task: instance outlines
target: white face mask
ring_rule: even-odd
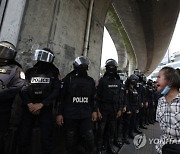
[[[53,54],[45,50],[43,50],[37,49],[36,51],[35,49],[34,60],[39,61],[49,62],[49,63],[53,62],[54,56]]]

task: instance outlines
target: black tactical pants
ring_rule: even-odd
[[[102,119],[98,122],[98,126],[97,141],[97,147],[99,151],[101,151],[103,144],[104,143],[108,143],[109,148],[111,149],[113,146],[115,132],[116,122],[117,118],[116,120],[116,113],[114,107],[114,105],[112,104],[103,104],[100,109],[101,115],[102,115]],[[106,133],[105,130],[107,131]],[[106,129],[104,128],[106,127]]]
[[[127,114],[126,111],[124,114],[123,112],[122,119],[123,123],[122,130],[122,138],[123,140],[127,139],[127,134],[129,131],[130,126],[130,122],[131,114]]]
[[[0,108],[0,154],[3,154],[4,150],[5,136],[8,132],[9,127],[9,123],[11,115],[11,110],[12,102],[0,102],[1,107]]]
[[[145,107],[144,106],[140,108],[139,113],[139,125],[142,126],[145,124]]]
[[[94,136],[92,128],[92,122],[91,118],[86,118],[84,119],[65,119],[65,128],[67,133],[66,134],[66,145],[67,153],[70,154],[75,154],[76,152],[76,148],[78,141],[78,140],[81,136],[83,143],[83,147],[84,145],[87,154],[91,154],[93,153],[94,145]]]
[[[136,125],[136,118],[137,114],[136,113],[136,109],[132,109],[131,112],[130,121],[129,134],[129,135],[133,135],[134,130]]]
[[[24,107],[22,118],[22,122],[20,130],[20,139],[19,154],[28,154],[28,152],[29,150],[32,133],[33,127],[34,129],[34,124],[39,120],[40,129],[42,146],[42,153],[45,154],[52,154],[52,147],[53,149],[52,142],[53,124],[52,108],[50,107],[43,107],[38,116],[34,115],[30,112],[29,111],[27,107]]]

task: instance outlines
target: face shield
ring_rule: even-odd
[[[16,52],[13,48],[10,47],[0,46],[0,58],[3,59],[7,60],[11,60],[15,58]]]
[[[37,49],[36,51],[35,49],[34,60],[38,61],[49,62],[47,63],[52,63],[55,56],[50,52],[49,51]]]
[[[120,78],[120,80],[125,81],[127,78],[125,74],[123,73],[118,73],[118,74]]]
[[[88,59],[83,57],[84,56],[79,56],[81,57],[77,57],[74,62],[73,64],[74,68],[75,69],[80,68],[78,69],[88,70],[89,62],[89,60]]]
[[[135,71],[134,69],[134,74],[138,76],[141,74],[140,70],[136,69]]]

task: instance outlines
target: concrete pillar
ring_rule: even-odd
[[[31,56],[35,48],[39,48],[48,47],[54,51],[56,57],[54,62],[59,69],[63,78],[72,68],[72,64],[75,58],[83,54],[83,50],[85,31],[87,19],[88,14],[89,0],[56,0],[52,1],[46,0],[32,0],[28,3],[23,22],[19,40],[18,45],[18,49],[20,53],[18,57],[22,62],[25,69],[32,66],[32,61]],[[89,48],[87,55],[90,60],[89,74],[96,79],[100,78],[99,77],[101,56],[104,26],[105,19],[107,11],[112,1],[110,0],[95,0],[94,3],[92,18],[90,33],[90,37]]]
[[[22,20],[24,13],[25,6],[26,2],[26,0],[8,0],[8,1],[5,12],[1,29],[0,30],[0,40],[5,40],[10,42],[14,44],[15,45],[17,44],[20,30]]]

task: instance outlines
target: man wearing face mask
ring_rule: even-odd
[[[136,117],[135,124],[136,125],[135,128],[134,132],[139,134],[143,133],[142,132],[140,129],[139,123],[142,116],[143,116],[142,114],[143,104],[144,106],[143,102],[143,98],[144,92],[143,93],[144,88],[143,90],[142,79],[142,74],[140,70],[139,69],[135,69],[134,72],[135,75],[139,78],[135,87],[136,91],[137,89],[138,95],[138,109],[136,113]]]
[[[155,110],[154,95],[155,92],[153,88],[153,81],[149,79],[147,82],[147,94],[148,108],[148,123],[153,124],[154,124],[154,118]]]
[[[52,154],[53,143],[52,139],[53,131],[53,112],[52,114],[53,105],[57,98],[59,93],[60,87],[59,70],[53,63],[55,57],[52,51],[47,48],[42,49],[36,49],[34,55],[34,60],[38,61],[34,66],[26,71],[26,83],[23,87],[21,91],[21,95],[23,100],[23,110],[21,127],[20,132],[20,141],[19,154],[25,154],[29,152],[32,131],[35,124],[39,119],[41,136],[42,150],[42,154]]]
[[[118,152],[115,150],[113,145],[114,141],[114,136],[116,123],[116,119],[120,117],[121,115],[122,105],[123,105],[120,99],[121,86],[121,82],[119,77],[117,74],[117,62],[113,59],[109,59],[106,61],[105,68],[106,66],[106,71],[104,75],[99,81],[99,83],[97,87],[98,110],[99,124],[98,122],[97,148],[97,152],[98,154],[102,154],[103,141],[104,131],[106,126],[108,126],[108,151],[114,154]]]
[[[11,108],[16,95],[17,95],[24,83],[25,76],[23,72],[20,64],[15,61],[16,53],[17,53],[16,50],[15,46],[9,42],[5,41],[1,41],[0,44],[0,153],[3,154],[4,148],[4,143],[5,135],[8,131],[10,118],[11,116]]]
[[[60,104],[58,114],[56,120],[58,125],[62,126],[63,122],[66,130],[66,149],[68,154],[72,154],[76,153],[76,143],[77,145],[76,136],[79,133],[82,138],[84,142],[83,142],[85,146],[86,154],[92,154],[93,152],[94,144],[93,125],[93,121],[96,121],[97,117],[97,111],[95,99],[95,95],[96,91],[94,79],[89,76],[88,76],[87,72],[89,64],[88,60],[85,57],[81,56],[76,58],[73,64],[74,70],[67,75],[66,76],[62,81],[61,91]]]
[[[124,120],[123,129],[123,141],[125,144],[129,144],[129,141],[127,139],[127,132],[129,136],[129,138],[133,139],[134,137],[133,133],[135,128],[136,113],[138,109],[138,94],[136,89],[135,88],[136,85],[139,78],[134,74],[132,74],[126,81],[125,85],[126,89],[126,102],[127,106],[126,107],[126,111],[124,115],[123,113],[123,122]]]
[[[125,86],[125,82],[127,78],[127,75],[121,70],[117,70],[117,74],[119,75],[121,83],[121,86],[120,99],[121,104],[123,104],[122,116],[124,114],[123,113],[126,111],[126,98],[125,94],[126,96]],[[117,120],[116,123],[116,128],[115,137],[115,141],[116,147],[117,145],[120,149],[122,146],[122,141],[121,136],[122,130],[122,126],[123,120],[122,122],[122,117],[121,115]]]

